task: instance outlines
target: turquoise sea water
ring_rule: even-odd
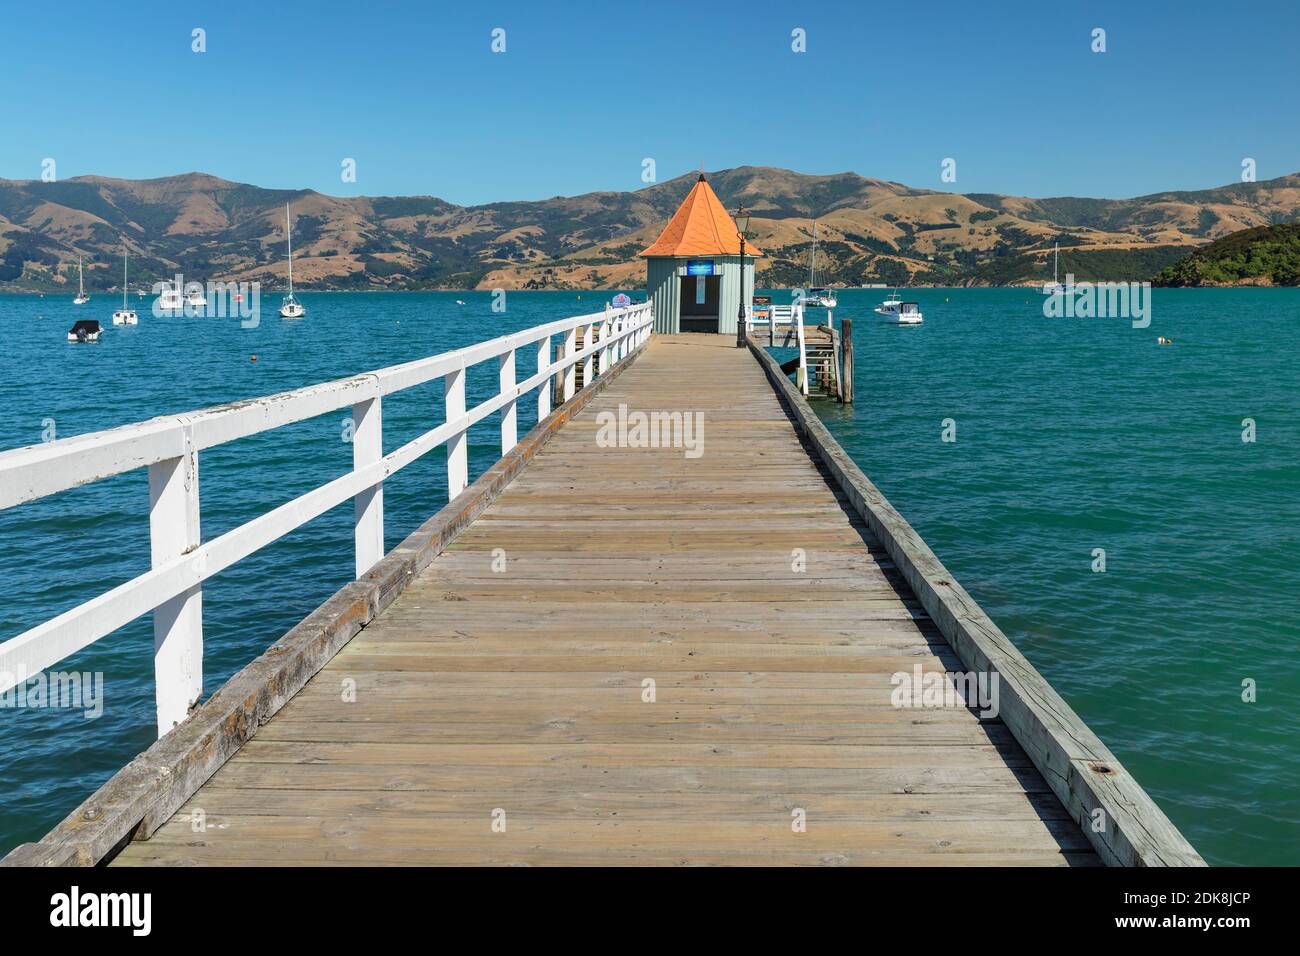
[[[977,600],[1117,754],[1211,863],[1300,864],[1300,421],[1300,290],[1156,290],[1151,327],[1134,330],[1126,319],[1044,319],[1039,294],[1016,290],[916,290],[926,324],[903,329],[872,322],[878,291],[842,291],[836,317],[854,319],[858,401],[851,407],[819,406],[829,427]],[[284,323],[268,302],[260,325],[243,330],[236,319],[155,319],[139,301],[139,328],[106,326],[114,303],[101,295],[82,308],[63,298],[0,295],[0,449],[38,442],[52,427],[61,437],[354,374],[600,307],[604,293],[510,293],[505,314],[492,313],[489,294],[303,294],[308,320]],[[49,709],[0,710],[0,850],[41,835],[154,738],[150,622],[144,618],[62,664],[59,669],[105,673],[103,716]],[[0,513],[1,640],[148,569],[147,481],[138,471]],[[352,577],[351,509],[345,505],[232,568],[205,585],[205,686],[209,692]],[[339,412],[201,454],[203,538],[210,538],[348,469],[351,459]],[[436,451],[386,484],[386,533],[390,547],[446,500],[441,453]],[[385,400],[385,444],[388,449],[441,421],[441,387],[433,384]],[[470,434],[471,478],[496,460],[498,435],[491,420]],[[98,318],[107,328],[98,346],[68,345],[64,334],[75,318]],[[495,366],[470,374],[470,402],[495,388]],[[1242,418],[1257,422],[1257,441],[1242,443]],[[941,442],[942,421],[955,420],[957,442]],[[1242,681],[1256,681],[1258,701],[1242,702]],[[1092,572],[1096,548],[1106,549],[1106,572]]]

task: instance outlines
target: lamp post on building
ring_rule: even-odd
[[[737,209],[736,218],[740,243],[740,275],[739,280],[740,290],[737,323],[737,336],[736,347],[741,348],[747,347],[746,336],[745,279],[745,240],[750,218],[741,204]]]

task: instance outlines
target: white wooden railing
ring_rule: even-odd
[[[468,486],[468,429],[499,410],[502,455],[518,443],[518,399],[536,388],[538,422],[551,413],[552,382],[566,401],[575,393],[577,363],[583,363],[585,386],[647,342],[653,325],[652,301],[628,308],[563,319],[461,349],[319,385],[0,453],[0,510],[139,468],[148,468],[150,508],[151,570],[0,644],[0,694],[152,610],[154,617],[156,703],[160,737],[182,721],[202,692],[202,582],[350,498],[354,500],[355,568],[358,579],[378,562],[384,554],[383,485],[387,478],[438,446],[447,444],[447,497],[454,498]],[[353,470],[209,541],[200,539],[198,457],[201,450],[351,406],[354,427]],[[444,385],[445,421],[386,455],[383,450],[381,397],[440,378]],[[499,392],[471,409],[466,408],[466,368],[494,358],[499,362]],[[520,348],[537,344],[536,373],[519,382],[515,363]],[[552,359],[552,337],[560,337],[559,357]],[[584,348],[576,347],[579,329],[587,329]]]
[[[766,326],[769,345],[775,346],[779,344],[789,346],[791,336],[798,351],[798,372],[796,381],[803,395],[809,394],[804,326],[804,305],[798,302],[791,305],[773,305],[767,306],[766,324],[755,317],[752,309],[746,312],[746,330],[749,334]],[[782,340],[778,343],[778,329],[788,329]]]

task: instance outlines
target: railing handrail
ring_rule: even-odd
[[[804,306],[801,300],[789,305],[767,305],[767,322],[769,341],[776,345],[776,329],[785,326],[789,326],[793,329],[798,355],[798,366],[797,381],[802,394],[807,396],[809,392],[804,325]],[[747,312],[745,319],[746,333],[753,332],[758,325],[751,312]]]
[[[427,382],[460,367],[467,367],[567,330],[605,321],[607,313],[601,312],[559,320],[463,348],[337,380],[184,413],[156,417],[146,421],[0,452],[0,510],[165,460],[308,419]],[[643,304],[610,312],[610,317],[646,309]]]
[[[202,692],[201,582],[350,498],[355,499],[356,574],[359,578],[384,556],[382,488],[385,479],[438,446],[448,444],[448,497],[453,500],[468,484],[467,429],[500,410],[502,455],[518,443],[517,401],[537,388],[538,422],[550,415],[553,383],[566,402],[575,393],[577,363],[584,362],[584,388],[648,340],[653,322],[653,302],[558,320],[459,349],[335,381],[0,453],[0,510],[142,467],[149,468],[152,569],[0,644],[0,693],[153,610],[159,736],[180,722]],[[354,426],[352,470],[204,543],[199,534],[198,451],[351,406]],[[447,420],[385,455],[382,448],[381,397],[442,377]],[[467,410],[465,400],[465,369],[493,358],[499,361],[498,393]],[[518,349],[537,343],[537,372],[520,382],[514,365]],[[562,333],[561,357],[552,360],[550,339]],[[577,330],[589,329],[583,348],[577,347]]]
[[[793,305],[774,305],[763,306],[765,322],[758,319],[756,309],[747,306],[745,310],[745,327],[747,333],[753,332],[765,324],[771,336],[775,329],[779,327],[792,324],[794,309]]]
[[[791,322],[795,329],[798,349],[799,371],[799,382],[802,394],[807,397],[809,393],[809,388],[806,353],[806,346],[804,330],[804,305],[800,303],[794,306]]]

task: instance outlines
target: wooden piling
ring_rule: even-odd
[[[849,404],[853,403],[854,358],[852,334],[852,322],[849,318],[842,320],[840,341],[841,355],[840,393],[842,403]]]

